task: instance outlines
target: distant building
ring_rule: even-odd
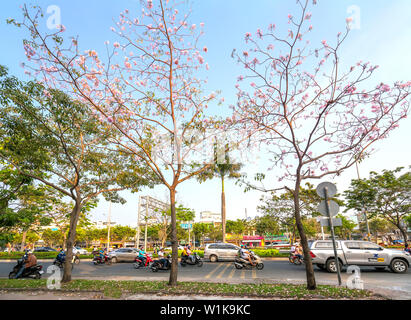
[[[215,225],[217,224],[221,224],[221,213],[215,213],[208,211],[204,211],[200,212],[200,218],[198,222],[202,223],[206,223]]]
[[[108,222],[106,221],[98,221],[93,223],[93,226],[98,229],[103,229],[108,227]],[[118,223],[114,222],[110,222],[110,226],[112,227],[116,225]]]

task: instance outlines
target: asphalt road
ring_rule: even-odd
[[[178,281],[203,281],[237,283],[250,282],[257,283],[266,282],[264,283],[277,282],[305,283],[306,280],[305,269],[303,265],[299,266],[293,265],[286,261],[264,260],[265,266],[263,270],[237,270],[232,262],[219,262],[215,263],[205,262],[202,267],[193,266],[179,267]],[[73,279],[131,280],[168,280],[169,275],[169,271],[160,271],[155,273],[148,269],[134,269],[133,263],[120,263],[109,265],[93,265],[91,261],[82,261],[79,265],[75,265],[72,274]],[[361,267],[361,280],[363,281],[365,289],[377,289],[373,291],[382,292],[395,290],[395,298],[411,299],[411,267],[406,274],[395,274],[387,269],[384,271],[377,271],[373,268],[365,267]],[[335,285],[338,283],[336,274],[331,274],[325,271],[320,270],[315,267],[315,276],[318,284],[330,284]],[[0,278],[7,278],[10,271],[15,264],[14,262],[10,262],[0,261]],[[347,280],[350,275],[346,273],[346,269],[343,269],[342,278],[343,285],[345,285]],[[53,263],[49,262],[38,262],[43,265],[43,270],[46,272],[48,267]],[[44,273],[43,278],[49,277],[52,273]]]

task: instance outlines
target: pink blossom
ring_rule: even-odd
[[[121,45],[117,42],[116,41],[113,45],[114,47],[119,48],[120,46]]]
[[[204,52],[208,52],[208,48],[206,47],[204,47],[203,50]]]

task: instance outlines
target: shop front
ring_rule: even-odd
[[[263,247],[264,245],[264,237],[256,235],[254,236],[243,236],[242,244],[247,246],[248,247]]]

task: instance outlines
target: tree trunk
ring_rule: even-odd
[[[79,199],[76,199],[74,207],[70,215],[70,224],[68,236],[66,242],[66,257],[62,281],[63,283],[71,281],[72,263],[71,265],[73,254],[73,248],[75,240],[77,224],[80,216],[82,206]]]
[[[403,226],[398,226],[398,228],[399,228],[404,240],[404,244],[408,244],[408,239],[407,230],[402,227]]]
[[[222,181],[222,185],[221,202],[221,207],[222,225],[222,242],[225,243],[226,237],[226,207],[225,200],[224,181],[224,176],[221,177]]]
[[[316,282],[310,252],[310,250],[308,246],[308,242],[303,226],[300,213],[300,200],[299,196],[300,188],[300,184],[301,182],[299,172],[297,172],[297,180],[295,185],[295,189],[293,193],[295,214],[296,224],[300,237],[304,256],[306,273],[307,281],[307,290],[316,290]]]
[[[25,244],[26,240],[27,231],[25,231],[27,230],[23,231],[22,236],[21,246],[20,250],[23,251],[24,251]]]
[[[170,275],[168,284],[171,286],[177,286],[178,263],[178,244],[177,233],[176,218],[175,195],[175,189],[170,189],[171,224],[171,232],[172,254],[172,261]]]

